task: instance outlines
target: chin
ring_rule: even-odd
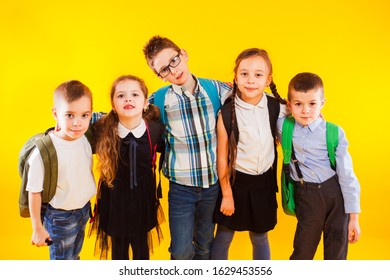
[[[306,126],[310,125],[313,121],[305,119],[305,120],[300,119],[296,121],[302,125],[302,126]]]

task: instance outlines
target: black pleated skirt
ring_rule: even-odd
[[[222,225],[232,230],[239,231],[250,231],[259,233],[263,233],[273,229],[277,222],[277,202],[276,198],[277,182],[274,171],[271,167],[268,171],[260,175],[251,175],[237,171],[236,172],[236,178],[232,189],[235,209],[235,213],[231,216],[226,216],[220,212],[222,194],[220,190],[214,214],[214,222]]]

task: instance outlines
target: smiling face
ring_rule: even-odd
[[[122,122],[126,120],[130,120],[141,119],[143,110],[146,109],[149,103],[145,96],[145,94],[142,90],[140,85],[138,81],[125,79],[117,83],[115,87],[115,91],[112,97],[112,104],[113,108],[118,115],[119,120]]]
[[[167,81],[173,84],[181,86],[185,84],[190,76],[190,74],[187,62],[188,58],[186,51],[182,50],[179,52],[172,48],[167,48],[162,50],[154,57],[152,66],[154,70],[162,80]],[[159,75],[159,73],[163,74],[164,75]],[[166,77],[164,74],[167,74]]]
[[[266,62],[263,57],[257,55],[255,56],[249,57],[242,60],[239,64],[236,71],[235,81],[239,90],[241,94],[240,98],[246,102],[256,106],[262,98],[265,89],[270,83],[272,79],[268,66]]]
[[[65,140],[71,141],[80,138],[86,132],[89,127],[89,123],[92,115],[92,109],[91,98],[88,96],[83,96],[79,99],[71,102],[67,102],[64,97],[57,97],[59,98],[52,110],[53,115],[57,122],[57,124],[60,129],[59,131],[55,132],[56,135]]]
[[[324,106],[325,100],[323,96],[323,88],[318,88],[305,91],[298,91],[291,88],[289,95],[289,99],[287,103],[296,121],[300,123],[301,125],[306,126],[310,125],[312,123],[320,116],[321,110]]]

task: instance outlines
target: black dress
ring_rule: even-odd
[[[153,249],[152,240],[153,242],[152,233],[159,241],[161,237],[161,231],[159,227],[159,221],[163,220],[163,213],[156,192],[156,179],[152,164],[152,155],[150,137],[147,129],[141,138],[136,138],[131,132],[124,138],[120,140],[120,148],[117,173],[113,182],[113,186],[109,187],[105,181],[100,182],[99,193],[98,191],[97,216],[94,222],[97,223],[97,242],[95,248],[95,253],[100,252],[100,257],[106,259],[111,248],[111,241],[115,239],[133,240],[139,238],[139,236],[147,236],[149,250]]]

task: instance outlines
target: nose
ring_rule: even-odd
[[[175,68],[170,66],[169,67],[170,72],[172,75],[177,74],[175,73],[179,70],[175,67]]]
[[[302,112],[307,114],[309,111],[309,106],[307,105],[303,105],[302,108]]]
[[[76,126],[81,124],[80,119],[77,117],[75,117],[73,121],[73,125]]]
[[[251,84],[255,83],[254,82],[254,80],[253,76],[249,75],[248,78],[247,82]]]

